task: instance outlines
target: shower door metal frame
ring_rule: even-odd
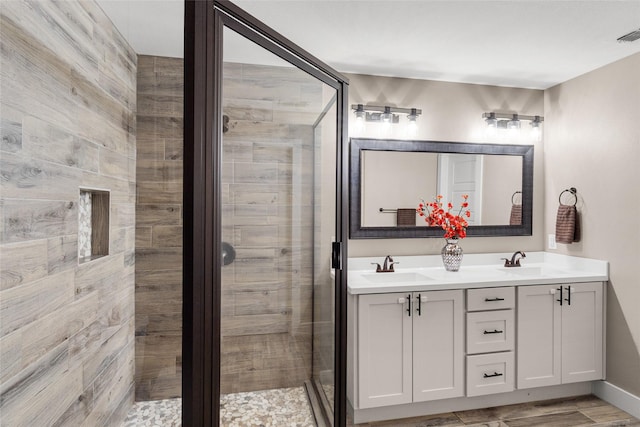
[[[221,207],[222,100],[223,28],[228,27],[337,90],[336,207],[336,239],[341,249],[339,253],[330,254],[336,267],[334,372],[335,380],[334,427],[346,426],[347,312],[346,297],[348,218],[348,148],[347,139],[348,79],[229,1],[223,0],[185,0],[185,27],[184,180],[183,305],[183,426],[219,426],[220,397],[221,281]]]

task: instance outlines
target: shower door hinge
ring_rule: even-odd
[[[332,268],[335,269],[342,270],[342,242],[332,242],[332,254],[331,258],[332,262]]]

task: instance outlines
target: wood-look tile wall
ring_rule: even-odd
[[[233,245],[236,251],[235,262],[223,268],[221,388],[224,393],[298,386],[311,377],[312,348],[314,215],[314,143],[313,126],[323,108],[322,85],[305,73],[293,67],[280,67],[227,63],[224,68],[223,101],[224,113],[230,117],[229,130],[223,137],[223,210],[222,225],[223,240]]]
[[[0,261],[0,412],[3,426],[120,426],[133,401],[134,303],[136,69],[137,57],[94,1],[19,1],[3,2],[0,11],[0,116],[1,126],[0,165],[1,170]],[[80,187],[110,190],[110,255],[78,265],[78,200]]]
[[[137,156],[136,257],[136,400],[155,400],[181,396],[182,288],[182,223],[183,143],[183,59],[139,55],[138,64],[138,111]]]
[[[222,393],[299,385],[311,376],[311,349],[313,214],[313,164],[312,125],[322,109],[321,85],[295,68],[225,64],[224,113],[230,117],[230,131],[224,135],[223,174],[223,238],[237,250],[236,262],[223,268],[223,296]],[[181,347],[182,177],[183,169],[182,146],[182,60],[140,55],[138,69],[138,129],[136,262],[136,395],[138,400],[156,399],[180,396]]]

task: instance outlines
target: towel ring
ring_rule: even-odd
[[[513,206],[515,204],[514,199],[514,198],[517,194],[521,194],[523,192],[519,191],[515,191],[512,195],[511,200]]]
[[[564,193],[567,192],[571,193],[574,196],[575,200],[573,206],[576,206],[577,204],[577,190],[575,187],[571,187],[571,188],[563,190],[560,194],[559,197],[559,204],[562,205],[561,198]]]

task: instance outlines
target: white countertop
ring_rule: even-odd
[[[575,257],[545,252],[530,252],[520,261],[522,266],[505,268],[503,258],[511,258],[513,253],[465,254],[459,272],[449,272],[444,269],[440,255],[422,256],[394,256],[395,273],[376,273],[374,263],[383,264],[384,257],[348,258],[348,293],[353,294],[362,294],[453,289],[563,283],[608,281],[608,262],[599,260]]]

